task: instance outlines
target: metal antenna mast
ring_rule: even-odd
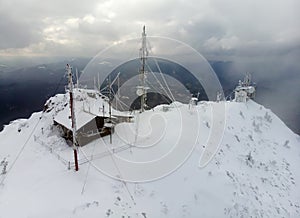
[[[73,145],[74,157],[75,167],[75,171],[77,171],[79,170],[78,163],[77,144],[76,135],[76,126],[75,111],[73,93],[73,86],[72,73],[72,69],[68,63],[66,67],[66,68],[68,76],[68,80],[70,99],[70,105],[71,117],[72,127]]]
[[[111,90],[112,89],[111,85],[112,87],[111,82],[111,78],[109,75],[109,118],[111,127],[110,132],[110,144],[112,144],[112,121],[111,114],[112,116],[111,104],[111,100],[112,96],[111,93],[112,95]]]
[[[147,87],[145,87],[145,81],[146,77],[145,72],[146,58],[147,60],[148,52],[146,42],[146,35],[145,26],[143,26],[142,39],[142,46],[140,50],[140,57],[142,65],[140,71],[140,87],[137,88],[140,89],[141,99],[141,107],[140,112],[142,112],[146,109],[144,107],[146,103],[147,97]]]

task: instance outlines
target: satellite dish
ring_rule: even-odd
[[[136,93],[138,96],[142,96],[144,93],[142,88],[138,88],[136,92]]]
[[[248,92],[251,94],[255,92],[255,88],[252,86],[251,85],[248,89]]]

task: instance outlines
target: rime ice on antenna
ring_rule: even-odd
[[[141,65],[140,74],[140,84],[137,88],[136,94],[141,97],[141,107],[140,112],[143,112],[147,106],[146,104],[147,98],[147,90],[150,88],[145,86],[146,78],[146,68],[145,70],[147,56],[148,56],[147,42],[146,37],[145,26],[143,26],[142,39],[142,46],[140,49],[140,58],[142,66]]]
[[[256,89],[254,83],[252,83],[251,78],[251,74],[249,73],[247,73],[243,81],[240,80],[238,85],[235,89],[234,91],[235,95],[234,101],[239,102],[245,102],[250,99],[253,99],[255,96]]]

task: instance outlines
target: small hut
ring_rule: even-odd
[[[75,99],[74,97],[75,111],[76,133],[77,142],[79,146],[83,146],[91,142],[96,139],[113,133],[114,127],[117,123],[124,122],[130,122],[132,118],[129,112],[123,112],[111,109],[111,115],[109,112],[109,103],[107,97],[101,94],[94,90],[80,89],[74,89]],[[73,140],[72,124],[70,114],[70,108],[68,103],[64,108],[64,109],[58,112],[54,118],[54,125],[58,126],[61,131],[64,138],[71,141]]]

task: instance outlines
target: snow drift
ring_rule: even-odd
[[[128,182],[116,180],[110,176],[120,177],[125,173],[120,166],[116,168],[104,168],[107,172],[98,169],[100,165],[110,166],[113,159],[111,154],[106,152],[105,146],[109,145],[109,137],[104,137],[79,149],[80,169],[77,173],[72,168],[72,149],[60,135],[59,131],[53,124],[54,116],[65,107],[68,101],[67,95],[57,95],[51,98],[51,106],[48,112],[36,112],[27,120],[22,119],[11,122],[0,134],[0,217],[62,218],[71,217],[137,217],[146,218],[169,217],[273,217],[300,217],[300,137],[292,132],[274,113],[251,100],[245,103],[226,102],[226,123],[223,137],[217,153],[205,168],[199,167],[199,159],[204,150],[212,121],[209,115],[215,102],[202,102],[191,109],[188,105],[178,103],[177,107],[164,110],[162,105],[135,117],[139,122],[148,124],[138,126],[140,133],[136,139],[131,130],[137,128],[137,123],[121,123],[116,126],[112,147],[124,142],[140,146],[116,147],[118,157],[141,161],[147,159],[152,160],[169,151],[177,134],[175,110],[181,108],[181,118],[191,124],[194,116],[198,116],[196,121],[200,131],[199,139],[194,137],[195,125],[184,125],[186,140],[193,139],[195,146],[185,160],[171,173],[149,182]],[[147,152],[142,147],[148,143],[157,145]],[[156,167],[163,169],[170,162],[163,162]],[[142,173],[149,175],[148,170],[139,171],[138,176]],[[106,175],[111,169],[111,175]]]

